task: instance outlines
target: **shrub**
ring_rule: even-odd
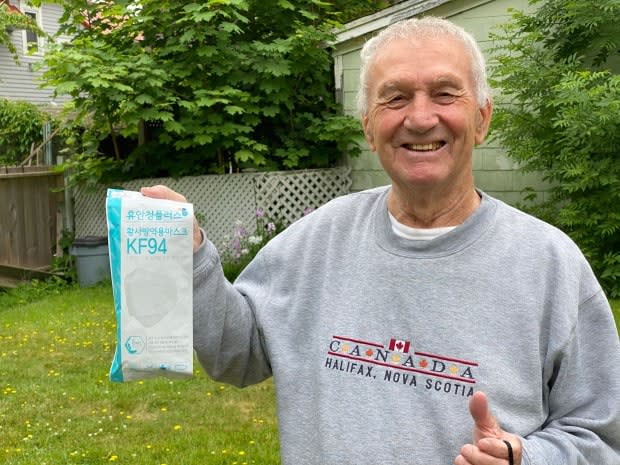
[[[42,140],[42,125],[51,118],[46,114],[35,105],[27,102],[19,101],[12,101],[5,99],[0,99],[0,164],[16,164],[23,160],[30,152],[32,143],[39,144]]]
[[[617,72],[620,53],[617,24],[620,19],[620,3],[612,0],[586,0],[579,2],[560,0],[531,0],[530,4],[540,4],[531,16],[514,10],[512,21],[502,26],[501,33],[494,35],[497,45],[494,52],[493,84],[502,92],[498,99],[491,133],[524,169],[542,172],[552,185],[548,200],[533,212],[567,232],[583,250],[606,291],[612,297],[620,297],[620,165],[620,76]]]
[[[66,0],[61,32],[73,35],[72,42],[59,42],[45,57],[44,84],[55,88],[56,93],[71,96],[74,107],[73,121],[85,129],[73,141],[75,154],[66,164],[76,175],[105,183],[145,177],[181,176],[252,169],[270,170],[333,167],[345,153],[353,156],[360,153],[361,126],[356,118],[344,115],[335,98],[330,44],[334,38],[333,7],[329,2],[311,1],[295,7],[292,3],[272,0],[197,2],[142,0],[138,9],[134,2],[85,2],[81,0]],[[89,17],[89,27],[82,26]]]

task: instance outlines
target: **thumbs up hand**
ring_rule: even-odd
[[[475,392],[470,401],[469,408],[474,421],[473,436],[473,444],[467,444],[462,447],[459,455],[455,460],[455,465],[521,465],[522,451],[521,439],[517,436],[503,431],[496,419],[490,412],[487,397],[483,392]]]

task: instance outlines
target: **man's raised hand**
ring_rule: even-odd
[[[476,392],[470,400],[469,407],[470,413],[474,421],[473,436],[473,444],[467,444],[462,447],[459,455],[455,460],[455,465],[521,465],[522,451],[521,439],[517,436],[506,432],[502,430],[496,418],[491,414],[486,395],[482,392]]]

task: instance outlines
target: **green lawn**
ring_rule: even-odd
[[[620,332],[620,299],[618,300],[611,300],[611,304],[613,313],[615,318],[616,326],[618,330],[619,334]]]
[[[124,464],[134,465],[279,464],[279,454],[272,382],[244,389],[238,389],[210,381],[196,365],[193,379],[172,381],[164,378],[123,384],[111,383],[107,376],[115,347],[115,327],[112,297],[109,286],[98,286],[90,289],[71,288],[29,304],[8,307],[0,300],[0,463],[7,465]]]

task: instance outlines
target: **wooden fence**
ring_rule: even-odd
[[[63,175],[53,172],[46,166],[7,168],[0,167],[0,264],[29,269],[46,269],[52,264],[53,256],[57,249],[57,241],[61,234],[63,222],[62,215],[63,192],[58,190],[63,186]]]

